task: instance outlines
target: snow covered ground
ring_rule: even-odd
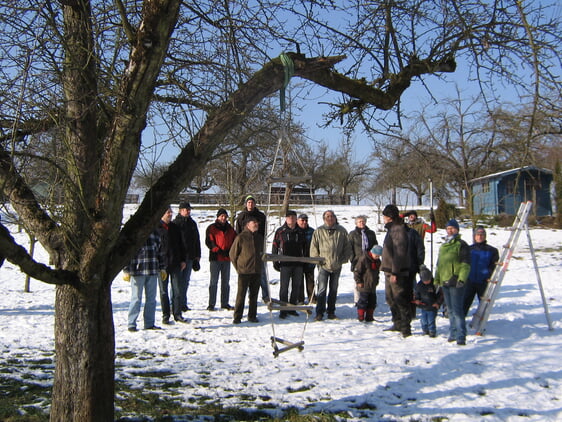
[[[291,350],[274,359],[270,342],[272,319],[265,305],[258,307],[259,324],[232,325],[232,312],[223,310],[212,312],[206,310],[208,299],[208,250],[203,246],[202,270],[193,274],[188,293],[190,323],[165,326],[163,330],[127,332],[127,313],[130,291],[129,284],[118,277],[113,284],[112,292],[116,338],[117,379],[137,387],[160,381],[179,381],[178,392],[186,404],[213,403],[250,409],[266,409],[275,416],[281,408],[294,407],[301,413],[321,411],[338,414],[347,420],[403,421],[442,418],[453,421],[562,421],[562,282],[562,230],[532,229],[531,235],[554,329],[549,331],[526,235],[522,235],[492,313],[484,336],[475,336],[470,328],[466,347],[447,342],[448,319],[438,317],[438,338],[422,336],[418,319],[412,323],[414,336],[404,339],[398,333],[382,331],[390,324],[390,314],[384,300],[384,281],[379,285],[376,321],[370,324],[357,322],[353,302],[353,279],[347,264],[342,273],[337,306],[338,320],[307,323],[304,315],[283,320],[273,315],[275,333],[279,337],[294,341],[304,338],[304,351]],[[38,357],[53,352],[53,319],[54,287],[32,280],[30,293],[23,293],[24,276],[8,261],[0,270],[0,348],[2,360]],[[350,231],[354,226],[353,216],[361,214],[369,215],[368,225],[376,230],[379,243],[385,238],[372,207],[333,207],[340,223]],[[507,229],[489,228],[487,241],[501,250],[509,236]],[[207,225],[214,221],[214,211],[197,211],[192,211],[203,237]],[[434,236],[434,260],[445,230],[439,230]],[[236,295],[236,276],[233,269],[231,276],[231,305]],[[310,224],[320,226],[322,209],[318,209]],[[471,244],[471,229],[461,228],[462,237]],[[163,376],[149,378],[137,374],[151,370]],[[430,235],[426,239],[426,262],[429,266]],[[25,246],[27,235],[14,234]],[[45,262],[43,250],[39,248],[35,255]],[[275,281],[279,274],[270,268],[269,275]],[[278,284],[273,284],[273,296],[277,298]],[[298,209],[312,216],[314,210]],[[10,375],[25,377],[24,371]],[[157,322],[162,316],[158,307]],[[129,351],[137,354],[131,360]]]

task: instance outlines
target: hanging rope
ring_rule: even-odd
[[[286,105],[285,94],[285,90],[288,85],[290,80],[294,74],[294,63],[290,57],[286,53],[281,53],[280,58],[283,65],[284,73],[284,80],[282,89],[280,91],[280,105],[281,113],[285,112]]]

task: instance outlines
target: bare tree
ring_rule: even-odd
[[[114,334],[110,289],[114,278],[150,233],[165,208],[192,179],[200,174],[219,146],[247,119],[258,104],[286,84],[287,65],[276,56],[285,49],[293,65],[292,76],[343,94],[342,104],[334,105],[338,118],[348,115],[370,124],[377,110],[391,110],[411,83],[424,75],[439,75],[456,70],[456,57],[469,51],[478,71],[489,70],[490,81],[510,68],[506,60],[533,64],[535,78],[556,80],[545,64],[560,50],[560,24],[545,15],[540,6],[507,6],[485,2],[384,2],[380,3],[275,1],[243,3],[204,1],[146,0],[141,2],[70,0],[59,2],[0,1],[0,187],[13,208],[49,253],[52,266],[37,262],[15,241],[5,226],[0,224],[0,247],[6,258],[36,279],[56,285],[55,324],[56,364],[52,398],[51,421],[112,421],[114,417]],[[173,144],[180,153],[152,185],[134,215],[122,225],[124,201],[143,147],[143,134],[148,123],[168,125],[166,130],[155,134],[155,145]],[[41,142],[42,135],[58,140],[63,147],[57,157],[41,157],[61,169],[62,212],[50,214],[30,188],[21,159],[32,141]],[[517,84],[518,73],[511,69],[511,80]]]

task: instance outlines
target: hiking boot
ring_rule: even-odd
[[[145,327],[145,330],[160,330],[163,328],[154,325],[150,327]]]
[[[248,318],[248,321],[252,323],[259,323],[259,319],[256,317],[252,317],[254,318]]]
[[[241,322],[241,320],[239,319],[234,319],[233,322],[233,324],[240,324]]]
[[[185,318],[181,316],[176,316],[178,317],[174,317],[174,319],[176,322],[187,323],[188,323],[188,319]]]
[[[327,316],[329,320],[334,320],[338,319],[336,315],[332,313],[333,314],[328,314],[328,316]]]
[[[320,315],[316,315],[314,319],[314,321],[322,321],[323,319],[323,315],[319,314]]]
[[[163,317],[162,320],[162,324],[166,325],[170,325],[173,323],[171,322],[169,317]]]
[[[230,310],[228,311],[234,310],[234,307],[228,304],[224,306],[221,306],[221,309]]]
[[[131,332],[136,332],[139,330],[135,327],[128,327],[128,331]]]

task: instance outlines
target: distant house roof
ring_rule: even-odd
[[[522,172],[534,170],[547,174],[552,174],[551,170],[543,168],[539,168],[535,166],[527,166],[504,171],[488,175],[478,178],[473,179],[469,181],[470,184],[488,179],[493,179],[506,176],[517,173]]]

